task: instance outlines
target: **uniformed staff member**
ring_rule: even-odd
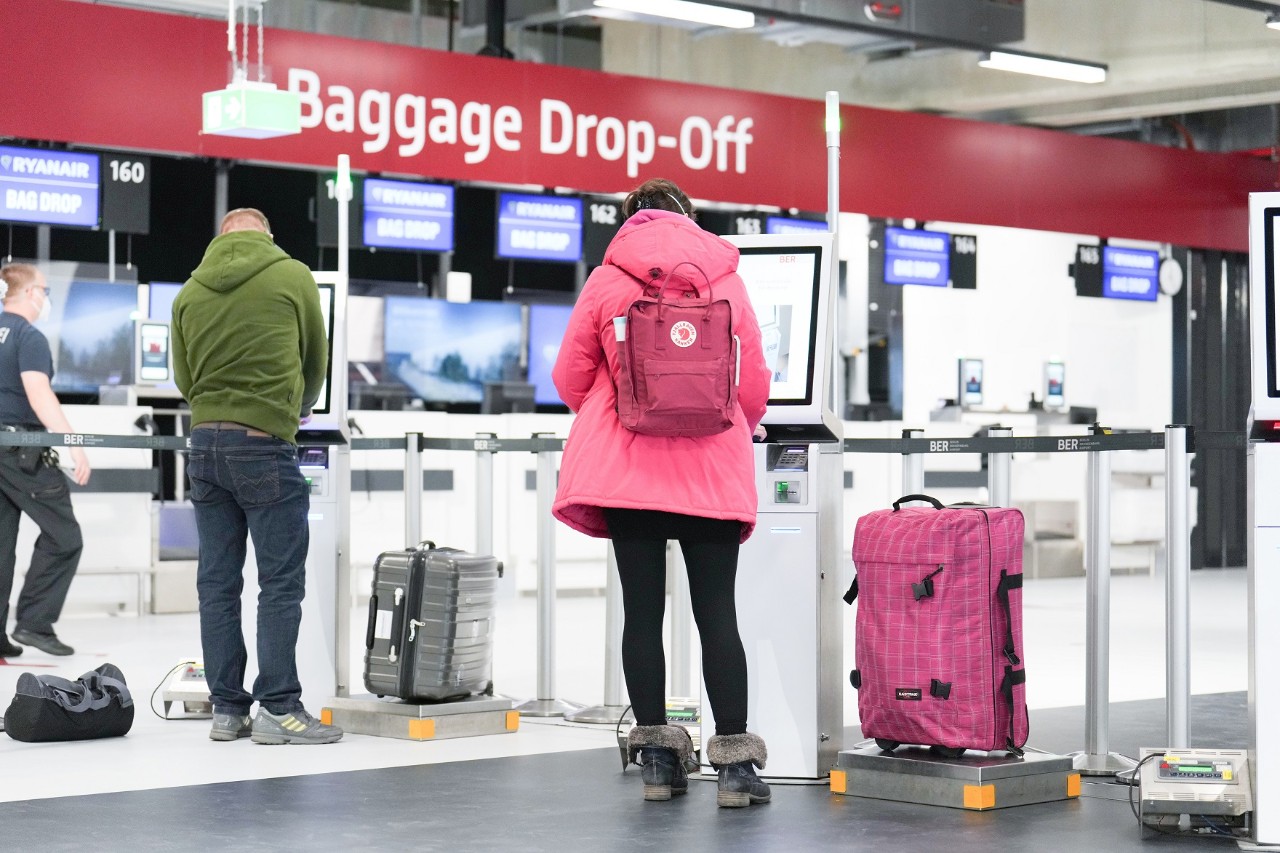
[[[54,631],[83,550],[81,532],[73,512],[67,479],[58,465],[58,455],[51,447],[0,447],[0,658],[18,656],[26,645],[53,655],[71,655],[74,649],[59,640]],[[11,432],[73,432],[52,389],[53,364],[48,338],[31,323],[49,317],[49,291],[43,274],[33,265],[15,262],[0,269],[0,284],[4,288],[3,311],[0,315],[0,429]],[[40,528],[16,611],[12,643],[5,635],[14,574],[20,514],[26,513]],[[82,449],[71,448],[75,482],[83,486],[90,479],[90,465]]]

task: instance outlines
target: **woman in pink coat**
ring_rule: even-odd
[[[565,447],[553,514],[561,521],[585,534],[613,539],[624,598],[623,668],[637,724],[630,733],[630,756],[641,765],[645,800],[665,800],[688,789],[685,763],[693,749],[685,728],[666,725],[662,626],[665,608],[665,552],[667,540],[678,539],[687,562],[692,606],[703,649],[703,671],[718,733],[706,743],[707,758],[719,771],[718,805],[742,806],[769,801],[770,791],[754,772],[767,758],[764,740],[747,731],[747,670],[735,612],[735,579],[739,546],[754,529],[757,503],[752,437],[766,409],[770,377],[763,355],[760,329],[737,268],[739,251],[729,243],[696,225],[692,203],[673,182],[653,178],[626,197],[622,210],[626,219],[577,299],[552,375],[561,398],[577,413]],[[737,407],[729,430],[700,438],[641,435],[624,427],[616,414],[617,357],[614,318],[625,316],[632,303],[676,266],[689,260],[713,282],[713,297],[730,301],[734,331],[742,343]],[[695,287],[702,288],[702,278],[685,265],[674,274],[688,273]]]

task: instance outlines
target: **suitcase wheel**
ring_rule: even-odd
[[[929,747],[930,751],[941,757],[949,759],[957,759],[963,756],[966,751],[964,747],[949,747],[934,745]]]
[[[896,741],[880,738],[875,738],[876,745],[882,750],[886,752],[891,752],[900,746],[900,743]]]
[[[376,694],[376,697],[380,699],[385,697],[385,694]]]

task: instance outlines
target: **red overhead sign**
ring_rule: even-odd
[[[301,94],[303,132],[298,136],[253,140],[201,135],[201,93],[226,87],[229,63],[225,22],[62,0],[5,0],[0,5],[0,31],[19,34],[30,49],[8,65],[0,94],[0,136],[332,168],[339,153],[349,153],[355,169],[453,180],[568,188],[585,192],[619,192],[655,175],[675,179],[693,198],[817,210],[826,208],[826,156],[822,102],[272,29],[265,38],[271,81]],[[1275,166],[1244,156],[1204,154],[1039,130],[845,106],[843,112],[841,209],[883,216],[993,224],[1240,250],[1247,248],[1247,192],[1275,187]]]

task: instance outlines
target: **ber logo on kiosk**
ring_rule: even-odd
[[[673,325],[670,334],[671,340],[679,347],[686,348],[690,346],[696,341],[697,335],[695,327],[690,323],[686,321],[680,321]]]

